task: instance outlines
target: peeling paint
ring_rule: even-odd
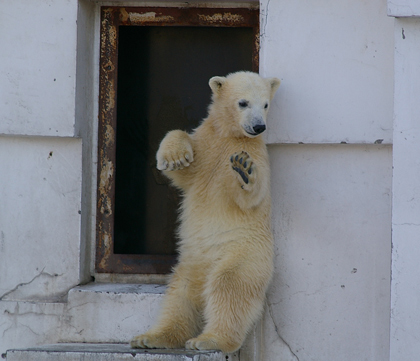
[[[127,15],[129,15],[129,20],[134,23],[142,23],[147,21],[160,22],[170,22],[174,21],[174,17],[172,16],[166,15],[156,16],[158,15],[154,12],[140,13],[135,13],[131,12]]]
[[[109,160],[105,160],[102,167],[101,171],[100,176],[99,190],[101,194],[105,194],[109,190],[111,186],[110,182],[114,172],[114,167],[113,163]]]
[[[104,96],[104,111],[109,111],[115,108],[115,91],[113,87],[113,81],[111,80],[109,80],[110,86],[112,86],[109,90]]]
[[[112,10],[108,9],[104,10],[102,23],[102,27],[108,29],[108,31],[101,34],[101,49],[106,49],[106,44],[109,43],[113,45],[114,47],[117,43],[117,32],[116,27],[112,26],[111,21],[111,17],[113,13]]]
[[[198,14],[199,19],[210,23],[227,22],[231,22],[235,23],[236,22],[242,22],[244,19],[241,15],[237,14],[233,14],[229,12],[230,13],[225,13],[223,14],[219,13],[212,15],[208,15]]]
[[[112,214],[112,203],[110,197],[104,195],[101,201],[100,211],[102,215],[111,216]]]
[[[258,29],[254,29],[258,31],[254,31],[254,38],[253,57],[253,71],[258,73],[259,71],[259,62],[260,42],[260,38],[259,27]]]
[[[108,261],[111,254],[112,247],[112,237],[109,233],[105,232],[104,231],[103,238],[103,247],[105,250],[105,252],[101,261],[99,265],[102,269],[106,269],[107,267]]]
[[[125,22],[129,19],[129,15],[125,8],[121,8],[120,11],[120,18],[122,22]]]
[[[107,124],[105,127],[105,143],[107,147],[111,146],[114,143],[115,139],[115,133],[114,129],[111,125]]]
[[[116,27],[112,27],[114,26],[110,27],[108,33],[107,32],[108,37],[108,40],[112,46],[116,46],[117,42],[117,32]]]

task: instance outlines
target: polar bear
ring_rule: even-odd
[[[271,278],[273,267],[273,244],[270,223],[271,212],[269,160],[264,140],[260,135],[266,128],[266,120],[270,102],[281,82],[276,78],[262,78],[258,74],[249,72],[237,72],[224,77],[217,76],[210,79],[209,84],[212,91],[212,101],[208,111],[208,117],[190,134],[180,130],[172,130],[163,138],[157,153],[157,167],[182,191],[183,199],[180,207],[179,248],[179,262],[175,267],[162,303],[162,310],[156,326],[146,333],[133,338],[130,345],[135,348],[182,348],[202,350],[219,350],[229,353],[239,349],[252,326],[262,313],[266,290]]]

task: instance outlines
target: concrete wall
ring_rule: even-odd
[[[389,1],[390,16],[412,16],[412,18],[399,18],[395,20],[395,97],[393,171],[393,208],[392,227],[393,231],[391,301],[391,361],[418,359],[420,352],[420,344],[418,336],[420,332],[420,289],[418,280],[420,273],[419,253],[420,233],[420,162],[419,158],[420,150],[420,70],[418,65],[420,61],[420,8],[417,1],[400,1]]]
[[[392,166],[392,148],[388,146],[360,145],[277,145],[270,147],[274,187],[273,198],[274,233],[276,240],[276,270],[272,286],[268,296],[268,313],[265,318],[265,348],[273,361],[279,347],[288,347],[299,360],[336,360],[339,354],[341,360],[387,360],[389,339],[389,307],[391,211],[390,207]]]
[[[76,40],[77,0],[65,1],[40,1],[18,0],[3,5],[0,15],[0,40],[2,47],[0,58],[1,67],[0,72],[0,98],[2,102],[0,129],[0,134],[12,134],[50,136],[74,136],[75,118],[76,49]]]
[[[391,234],[392,127],[393,117],[393,19],[387,17],[386,1],[267,1],[261,1],[262,33],[261,70],[263,75],[281,77],[282,82],[271,110],[268,139],[272,165],[273,211],[273,224],[276,243],[276,270],[272,287],[268,295],[267,308],[263,323],[265,360],[389,360],[389,325]]]
[[[390,360],[389,325],[390,310],[391,206],[391,184],[394,164],[393,265],[391,360],[415,358],[419,351],[414,336],[420,331],[410,320],[410,315],[416,315],[418,302],[413,295],[413,272],[418,272],[414,250],[417,238],[418,161],[407,155],[418,154],[416,112],[419,92],[410,79],[417,79],[419,55],[415,50],[419,40],[419,23],[415,20],[398,20],[395,25],[396,61],[395,81],[396,127],[393,133],[394,19],[386,16],[386,0],[356,1],[279,1],[261,0],[261,75],[281,77],[282,83],[270,111],[268,142],[272,167],[273,207],[273,228],[276,240],[276,271],[267,301],[267,310],[254,338],[261,355],[248,359],[275,360]],[[64,324],[80,331],[67,317],[72,315],[67,308],[66,292],[93,275],[92,258],[94,250],[98,65],[98,4],[89,1],[19,0],[3,4],[0,16],[0,118],[0,350],[59,341]],[[388,9],[404,9],[403,0],[389,1]]]
[[[75,132],[76,115],[77,5],[77,0],[67,1],[52,0],[38,1],[19,0],[2,4],[0,15],[0,167],[0,350],[4,352],[8,348],[56,341],[68,291],[81,282],[80,261],[82,256],[80,239],[82,212],[81,198],[82,182],[82,141]]]
[[[362,1],[332,1],[324,0],[313,2],[300,0],[291,2],[283,1],[261,1],[261,43],[260,68],[263,75],[277,75],[283,79],[270,114],[277,119],[270,123],[269,143],[329,143],[338,144],[343,143],[392,144],[393,81],[392,73],[393,65],[393,19],[386,16],[386,4],[384,0]]]
[[[40,300],[57,301],[66,297],[69,287],[79,284],[79,268],[80,248],[79,244],[81,211],[80,206],[81,174],[81,143],[79,139],[71,138],[26,138],[9,136],[0,138],[0,180],[1,188],[0,221],[1,247],[0,262],[2,270],[0,274],[0,301],[21,300],[36,301]]]

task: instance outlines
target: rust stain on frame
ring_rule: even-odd
[[[243,22],[244,20],[243,16],[242,16],[238,14],[233,14],[229,12],[225,13],[219,13],[211,15],[198,14],[199,20],[207,22],[211,24],[224,22],[223,23],[229,22],[232,23],[236,23]]]
[[[130,12],[129,14],[129,18],[132,23],[141,23],[149,21],[166,22],[173,22],[174,18],[173,17],[168,15],[164,16],[160,16],[155,13],[157,12],[149,12],[141,14],[137,13]]]
[[[98,166],[97,203],[97,241],[96,266],[98,270],[104,270],[108,268],[108,264],[113,251],[112,239],[113,221],[113,210],[115,194],[115,140],[116,118],[116,100],[117,66],[118,28],[116,18],[120,14],[115,9],[109,8],[103,8],[101,14],[101,32],[100,37],[101,41],[100,58],[100,79],[98,129]]]
[[[254,39],[253,53],[252,55],[253,59],[252,64],[252,70],[257,73],[259,73],[259,63],[260,43],[260,35],[259,26],[253,29]]]

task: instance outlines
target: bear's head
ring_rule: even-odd
[[[267,115],[270,103],[274,95],[280,84],[280,80],[276,78],[262,78],[258,74],[250,72],[237,72],[224,77],[217,76],[213,77],[209,80],[209,85],[213,93],[212,99],[213,101],[209,109],[209,114],[216,117],[220,127],[231,135],[238,137],[244,136],[252,138],[261,134],[266,128],[266,123]]]

